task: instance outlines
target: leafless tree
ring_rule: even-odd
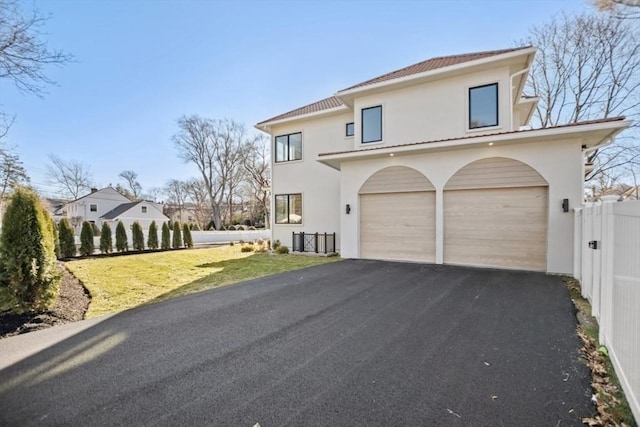
[[[58,187],[61,192],[75,199],[79,198],[81,193],[91,189],[91,172],[89,166],[75,160],[64,160],[55,155],[49,155],[49,164],[46,164],[47,176],[50,182]]]
[[[271,185],[270,162],[270,141],[268,137],[261,134],[244,147],[242,161],[246,172],[248,188],[252,198],[255,202],[253,206],[257,204],[260,208],[264,216],[265,226],[268,227],[270,223],[269,216],[269,212],[270,208],[269,203],[270,199],[269,194]]]
[[[208,200],[208,192],[204,183],[201,179],[192,178],[184,182],[187,198],[191,205],[195,220],[203,229],[211,220],[211,211],[210,204]]]
[[[182,221],[182,213],[184,209],[187,195],[186,190],[186,186],[184,182],[176,179],[171,179],[166,184],[163,191],[167,198],[166,201],[171,207],[172,212],[177,209],[179,216],[179,221]]]
[[[623,116],[634,119],[640,115],[640,43],[637,29],[627,21],[620,20],[606,14],[586,14],[571,16],[563,14],[542,27],[533,27],[524,43],[537,46],[539,50],[535,58],[525,90],[541,97],[532,121],[533,126],[546,127],[608,117]],[[587,180],[597,179],[600,174],[618,175],[622,167],[628,164],[630,158],[636,157],[639,149],[636,140],[638,129],[631,129],[618,137],[616,144],[589,154],[586,160],[594,164],[594,170],[587,175]]]
[[[30,180],[24,167],[18,156],[10,151],[11,150],[0,150],[0,203],[2,202],[9,191],[18,184],[24,184],[29,183]]]
[[[179,131],[171,138],[184,161],[193,163],[198,169],[207,190],[207,194],[211,207],[213,219],[216,229],[220,229],[222,225],[222,215],[221,206],[232,200],[242,178],[242,172],[241,151],[246,140],[244,125],[228,119],[218,120],[203,118],[196,115],[179,117],[178,122]]]
[[[54,84],[46,75],[44,71],[45,67],[51,65],[63,65],[72,60],[72,56],[59,50],[51,50],[41,38],[43,34],[41,29],[50,17],[41,15],[39,10],[35,9],[30,12],[25,12],[21,9],[19,0],[0,0],[0,79],[9,79],[22,91],[41,96],[45,85]]]
[[[142,191],[142,187],[137,180],[138,176],[136,172],[129,170],[125,170],[118,175],[125,181],[126,186],[124,188],[125,190],[124,194],[133,201],[137,201],[140,199]]]
[[[608,12],[617,18],[628,19],[640,19],[640,0],[594,0],[594,3],[597,8],[602,11]]]

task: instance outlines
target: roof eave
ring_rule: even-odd
[[[329,153],[325,154],[319,153],[317,161],[340,171],[340,166],[343,161],[350,161],[368,158],[386,157],[393,153],[395,156],[408,155],[432,151],[462,148],[466,146],[479,146],[490,143],[497,144],[506,144],[518,141],[527,140],[532,141],[559,137],[576,138],[583,134],[599,131],[608,130],[603,136],[595,140],[587,148],[599,148],[608,145],[616,135],[631,125],[633,121],[622,120],[557,128],[547,128],[503,134],[495,134],[469,138],[464,138],[430,143],[398,145],[373,149],[365,149],[333,154]]]
[[[513,58],[521,56],[528,55],[527,64],[529,66],[537,49],[534,47],[528,47],[501,54],[499,54],[448,66],[406,76],[383,81],[336,92],[334,96],[341,98],[348,97],[365,92],[384,88],[414,81],[418,81],[427,78],[449,73],[490,63]]]
[[[254,127],[265,132],[270,133],[271,127],[282,124],[289,123],[301,120],[305,120],[311,118],[316,118],[322,116],[336,114],[344,111],[348,111],[350,109],[345,105],[340,106],[331,108],[310,113],[289,117],[276,120],[268,121],[257,123]]]

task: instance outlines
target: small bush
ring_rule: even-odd
[[[161,248],[162,250],[166,250],[170,249],[170,230],[169,225],[165,221],[162,226],[161,244]]]
[[[288,254],[289,252],[289,248],[285,246],[278,246],[275,250],[276,253],[279,254]]]
[[[240,241],[239,239],[239,244],[243,245],[245,242],[245,241],[241,239]]]
[[[249,241],[248,240],[247,245],[253,246],[254,244],[254,242],[253,241]]]
[[[140,224],[136,220],[132,225],[132,231],[133,249],[139,251],[144,251],[144,237],[143,230]]]
[[[234,242],[232,241],[230,241],[229,244],[229,246],[234,246]]]
[[[258,239],[256,243],[259,245],[263,245],[264,244],[264,240],[262,239]]]
[[[147,247],[152,250],[158,249],[158,233],[157,226],[155,221],[152,221],[149,228],[148,233]]]
[[[0,237],[0,266],[2,285],[7,287],[11,300],[12,310],[17,313],[31,310],[35,311],[48,308],[54,303],[57,296],[60,276],[57,270],[55,251],[55,243],[50,224],[49,216],[42,206],[39,198],[33,191],[21,187],[17,187],[10,199],[2,220],[2,233]]]
[[[192,248],[193,246],[193,241],[190,228],[189,228],[188,224],[184,224],[183,229],[183,236],[184,246],[188,248]]]
[[[253,246],[244,246],[242,247],[241,248],[241,252],[250,252],[254,251],[254,250]]]
[[[93,228],[93,224],[84,220],[81,231],[80,238],[81,243],[79,251],[82,256],[92,255],[94,251],[94,243],[93,236],[94,238]]]
[[[112,231],[109,224],[106,222],[103,223],[100,237],[100,249],[101,253],[106,254],[113,252]]]
[[[177,249],[181,247],[182,246],[182,242],[181,229],[180,224],[176,221],[173,226],[172,247],[173,249]]]
[[[121,252],[128,251],[128,239],[123,221],[119,221],[116,227],[116,251]]]
[[[61,258],[68,258],[76,256],[76,248],[74,234],[74,230],[71,226],[66,218],[61,218],[59,225],[59,231],[60,253]]]
[[[281,244],[280,240],[276,239],[277,240],[273,241],[272,248],[273,246],[273,250],[277,250],[281,245]]]
[[[248,230],[256,230],[256,227],[252,226],[250,226],[249,225]]]

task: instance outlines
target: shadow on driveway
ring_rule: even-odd
[[[581,425],[580,418],[592,415],[589,369],[580,362],[575,313],[566,288],[559,277],[535,273],[361,260],[347,260],[242,283],[125,311],[0,371],[0,425],[125,425],[300,425]]]

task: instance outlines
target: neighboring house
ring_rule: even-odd
[[[59,220],[66,216],[65,208],[69,201],[64,199],[44,198],[40,200],[42,200],[43,207],[47,210],[54,220],[55,222],[59,222]]]
[[[273,218],[272,237],[291,247],[293,233],[337,232],[337,247],[342,257],[399,260],[546,271],[553,273],[573,272],[573,208],[582,206],[585,153],[610,142],[614,136],[631,124],[620,117],[541,129],[519,129],[527,125],[539,99],[521,95],[536,50],[533,46],[434,58],[338,91],[336,95],[258,123],[256,127],[272,135],[272,205]]]
[[[154,220],[159,228],[163,222],[168,222],[169,218],[163,214],[156,203],[145,201],[123,203],[100,217],[100,226],[105,222],[110,224],[112,230],[114,230],[118,222],[123,222],[126,228],[130,229],[136,220],[142,227],[146,231]]]
[[[114,228],[117,221],[122,220],[129,229],[135,220],[139,221],[145,230],[154,219],[158,222],[168,221],[167,217],[162,214],[162,205],[152,202],[145,201],[139,202],[133,202],[110,186],[99,190],[94,188],[90,193],[66,204],[64,209],[69,220],[79,233],[83,221],[89,221],[100,228],[104,222],[108,222]]]

